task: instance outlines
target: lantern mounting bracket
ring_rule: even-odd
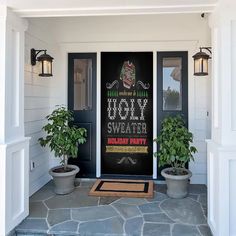
[[[47,51],[48,50],[35,50],[33,47],[31,50],[31,65],[34,65],[32,66],[36,65],[37,57],[40,52],[44,52],[45,55]]]
[[[202,50],[206,50],[211,54],[212,54],[212,50],[211,52],[212,47],[200,47],[199,50],[200,48],[200,52],[202,52]],[[211,57],[208,58],[211,59]]]

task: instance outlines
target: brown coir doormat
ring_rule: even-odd
[[[153,181],[149,180],[97,180],[93,186],[89,193],[90,196],[96,196],[101,197],[105,196],[122,197],[148,198],[152,198],[153,196]]]

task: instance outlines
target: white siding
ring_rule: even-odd
[[[191,179],[191,183],[206,183],[207,179],[207,159],[206,152],[207,154],[206,144],[205,140],[210,138],[211,116],[210,108],[211,104],[211,94],[210,89],[211,83],[210,79],[207,75],[206,77],[195,77],[194,83],[195,93],[195,101],[194,106],[195,110],[194,125],[193,135],[194,133],[194,144],[197,148],[199,152],[195,154],[195,162],[190,162],[190,168],[193,172],[193,176]],[[191,106],[191,104],[188,105]]]
[[[46,121],[45,116],[49,114],[56,104],[61,104],[60,99],[55,92],[58,81],[56,76],[59,72],[57,68],[57,48],[49,42],[53,39],[48,38],[46,33],[37,27],[30,25],[25,37],[25,84],[24,88],[25,90],[24,111],[25,119],[24,117],[25,125],[25,135],[31,138],[30,142],[29,155],[30,162],[33,161],[35,168],[29,172],[30,196],[51,179],[48,173],[50,166],[50,160],[51,152],[46,148],[42,148],[39,144],[38,139],[44,135],[42,128]],[[39,77],[39,66],[31,66],[30,61],[30,48],[41,49],[47,49],[49,54],[53,56],[55,59],[53,63],[53,77]]]

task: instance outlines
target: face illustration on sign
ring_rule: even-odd
[[[129,89],[133,86],[135,86],[135,67],[133,63],[132,62],[130,63],[129,61],[125,61],[123,64],[120,75],[120,80],[124,81],[123,82],[123,86],[128,89]]]

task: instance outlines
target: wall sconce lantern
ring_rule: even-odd
[[[31,65],[36,65],[36,61],[39,61],[41,65],[41,74],[40,72],[39,76],[44,77],[48,77],[53,76],[52,73],[52,62],[54,58],[47,54],[46,55],[47,50],[36,50],[32,48],[31,51]],[[41,52],[45,52],[39,56],[37,55]]]
[[[194,55],[193,54],[194,64],[194,75],[197,76],[204,76],[208,75],[208,60],[212,58],[206,53],[202,51],[203,49],[208,51],[211,55],[212,54],[211,49],[211,47],[200,47],[200,52],[199,52]]]

